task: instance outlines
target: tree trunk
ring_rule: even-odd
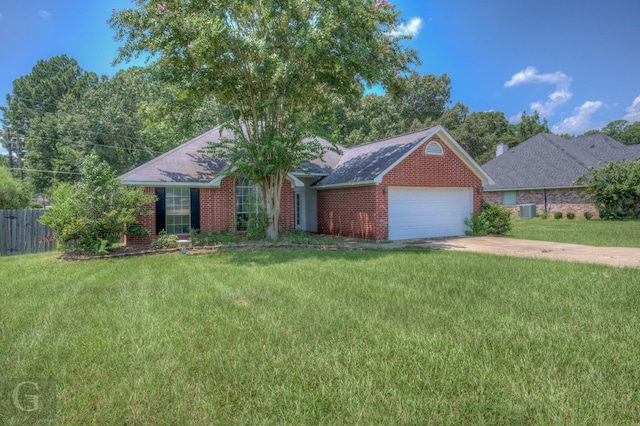
[[[278,239],[279,229],[280,202],[282,185],[285,179],[286,173],[282,171],[278,171],[269,176],[265,181],[260,184],[262,192],[262,205],[268,217],[268,225],[266,231],[266,237],[270,240]]]

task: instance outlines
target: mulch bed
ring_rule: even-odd
[[[308,249],[329,250],[333,251],[346,250],[353,250],[362,251],[362,247],[357,248],[342,246],[303,244],[277,243],[238,243],[234,244],[223,244],[211,246],[197,246],[187,248],[187,253],[212,252],[224,249],[247,249],[270,248],[289,248]],[[74,262],[88,260],[121,258],[172,253],[181,251],[180,247],[165,249],[151,249],[147,247],[118,247],[110,253],[106,255],[98,256],[70,253],[64,253],[59,256],[59,260]]]

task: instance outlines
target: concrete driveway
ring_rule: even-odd
[[[500,255],[524,257],[530,257],[577,262],[601,264],[620,267],[640,267],[640,248],[612,247],[597,247],[575,244],[516,239],[500,237],[484,236],[486,237],[465,237],[426,241],[422,244],[407,240],[404,244],[419,245],[448,250],[486,253]]]
[[[619,267],[631,267],[640,268],[640,248],[612,247],[598,247],[574,244],[529,240],[516,239],[501,237],[486,236],[482,237],[463,237],[439,239],[426,239],[408,240],[379,243],[364,242],[342,237],[333,237],[339,244],[348,247],[387,249],[394,249],[409,246],[417,246],[448,250],[484,253],[499,255],[523,257],[531,257],[555,260],[600,264]]]

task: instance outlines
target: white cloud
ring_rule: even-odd
[[[523,70],[513,75],[510,80],[504,83],[505,88],[509,88],[524,84],[552,84],[556,86],[556,90],[548,96],[547,101],[535,101],[530,104],[531,111],[538,111],[541,117],[549,118],[558,107],[566,103],[571,99],[573,95],[570,89],[572,78],[560,71],[550,73],[540,74],[535,67],[530,66]]]
[[[419,17],[412,17],[407,24],[403,23],[399,25],[396,30],[390,32],[390,35],[398,37],[403,36],[416,37],[419,33],[423,25],[423,20]]]
[[[552,132],[558,134],[578,134],[583,133],[594,128],[594,126],[591,120],[591,115],[594,113],[604,105],[602,101],[588,101],[574,110],[573,115],[565,119],[559,124],[552,127]]]
[[[632,103],[632,105],[626,108],[627,114],[623,118],[631,123],[638,121],[640,121],[640,96],[637,96]]]
[[[38,15],[42,18],[46,18],[50,16],[50,13],[48,11],[44,10],[38,10]]]

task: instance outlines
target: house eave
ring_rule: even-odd
[[[220,187],[220,183],[215,179],[209,182],[176,182],[154,181],[131,181],[123,180],[122,183],[128,186],[161,187],[178,187],[201,188]]]
[[[319,190],[324,189],[329,189],[346,188],[350,187],[369,186],[379,184],[374,180],[370,180],[368,181],[352,182],[332,184],[328,185],[317,185],[313,187]]]
[[[484,187],[484,192],[493,192],[516,191],[523,191],[538,190],[569,189],[576,189],[585,188],[587,185],[570,185],[568,186],[565,185],[561,186],[553,186],[531,187],[519,187],[511,188],[513,187],[494,188],[490,188]]]

